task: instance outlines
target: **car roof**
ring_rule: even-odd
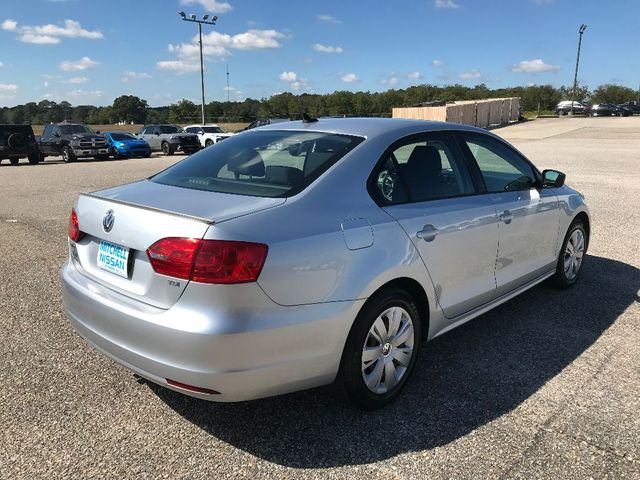
[[[360,136],[370,138],[380,135],[395,132],[404,135],[428,131],[455,130],[473,131],[487,134],[486,130],[471,126],[445,122],[390,118],[321,118],[313,122],[296,121],[280,123],[260,127],[255,130],[290,130],[311,131]]]

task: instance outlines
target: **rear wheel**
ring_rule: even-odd
[[[364,409],[371,410],[380,408],[394,400],[405,385],[414,367],[421,340],[421,321],[416,304],[410,295],[401,289],[393,288],[381,292],[368,300],[356,319],[349,334],[344,350],[339,375],[339,381],[351,402]]]
[[[28,160],[30,164],[34,165],[40,163],[43,159],[42,155],[38,153],[36,153],[28,156]]]
[[[19,164],[19,160],[21,159],[14,157],[10,157],[9,160],[11,164],[15,166]]]
[[[577,281],[581,274],[588,243],[588,239],[585,227],[582,220],[576,218],[569,228],[561,248],[553,281],[555,285],[561,288],[567,288],[573,286]]]
[[[72,151],[70,147],[66,146],[62,148],[62,157],[64,162],[67,163],[71,163],[76,161],[76,158]]]

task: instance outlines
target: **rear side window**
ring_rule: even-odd
[[[415,202],[455,197],[475,193],[475,189],[465,163],[454,144],[449,141],[449,137],[442,135],[432,134],[418,139],[414,138],[396,147],[384,161],[377,174],[375,187],[379,198],[383,203],[391,204],[409,201]]]
[[[193,189],[235,194],[266,197],[288,197],[301,191],[317,178],[332,165],[365,139],[359,137],[316,132],[282,131],[253,131],[231,137],[224,142],[216,144],[193,155],[151,178],[154,182]]]
[[[482,135],[463,133],[463,138],[475,159],[483,178],[489,193],[509,191],[528,190],[534,186],[536,177],[533,167],[521,156],[497,140]]]

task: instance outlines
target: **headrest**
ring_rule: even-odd
[[[237,153],[228,160],[228,170],[235,173],[237,175],[245,175],[257,177],[263,177],[265,174],[265,165],[263,160],[259,153],[251,150],[246,150]]]
[[[407,162],[407,168],[411,171],[419,171],[424,174],[429,175],[439,175],[442,171],[442,162],[438,149],[432,146],[425,146],[419,145],[414,148]]]
[[[295,186],[301,183],[304,177],[302,172],[299,168],[284,166],[266,166],[265,178],[267,182],[283,185]]]

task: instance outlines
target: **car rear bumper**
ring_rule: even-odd
[[[284,307],[273,303],[255,283],[229,286],[190,284],[174,307],[163,310],[132,299],[94,282],[78,271],[72,262],[67,262],[61,271],[65,310],[75,330],[93,346],[119,363],[154,383],[203,399],[217,401],[241,401],[280,394],[330,383],[336,377],[344,344],[353,320],[364,301],[337,302],[291,307]],[[220,394],[196,393],[168,385],[166,379],[216,391]]]

